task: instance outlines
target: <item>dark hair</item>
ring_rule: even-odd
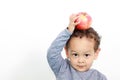
[[[72,37],[80,37],[81,38],[85,36],[86,37],[92,39],[94,39],[95,43],[94,50],[96,51],[99,47],[101,38],[97,32],[91,27],[90,28],[85,30],[81,30],[75,29],[71,36],[70,37],[66,44],[66,48],[68,49],[69,45],[69,43]]]

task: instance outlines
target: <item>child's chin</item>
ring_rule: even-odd
[[[78,69],[78,71],[83,72],[88,71],[85,69]]]

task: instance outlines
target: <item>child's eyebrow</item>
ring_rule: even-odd
[[[70,50],[71,52],[75,52],[79,53],[79,52],[74,50]]]
[[[71,52],[76,52],[78,51],[71,50]]]
[[[82,52],[84,51],[80,51],[70,50],[72,52],[82,53],[81,52],[84,54],[91,52],[90,50],[86,51]]]

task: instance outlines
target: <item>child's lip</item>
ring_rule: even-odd
[[[84,65],[78,65],[78,67],[82,68],[86,66]]]

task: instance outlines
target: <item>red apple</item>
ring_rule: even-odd
[[[90,15],[88,13],[84,12],[81,12],[76,15],[80,17],[76,19],[75,22],[78,22],[80,19],[80,22],[77,26],[76,24],[76,28],[80,30],[84,30],[90,28],[91,22],[92,24],[92,19]]]

